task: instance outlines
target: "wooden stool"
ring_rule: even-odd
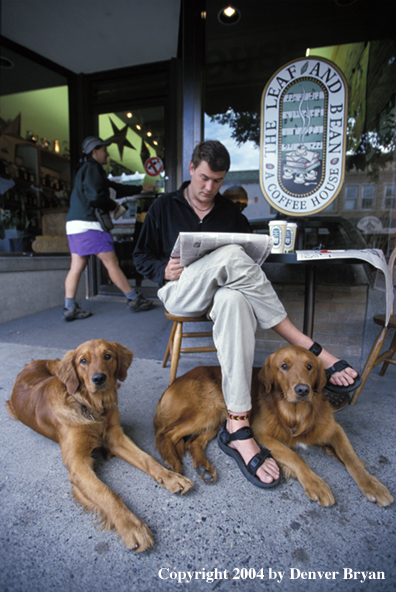
[[[165,311],[166,318],[174,323],[173,324],[162,365],[162,367],[166,367],[169,357],[171,362],[169,382],[169,386],[173,383],[176,378],[177,370],[179,361],[180,353],[190,353],[213,352],[217,351],[214,346],[189,347],[181,348],[183,338],[213,337],[212,331],[200,332],[191,332],[183,333],[183,323],[187,322],[191,323],[198,322],[211,322],[206,316],[194,317],[186,317],[173,315]]]

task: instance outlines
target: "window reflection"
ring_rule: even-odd
[[[396,243],[396,198],[394,165],[395,145],[396,46],[395,40],[385,39],[366,43],[354,43],[310,50],[310,54],[330,59],[342,70],[347,80],[349,89],[346,171],[343,186],[338,196],[331,205],[320,213],[325,216],[337,215],[348,219],[370,246],[380,246],[388,255]],[[231,91],[227,94],[228,108],[223,112],[213,113],[213,107],[216,103],[214,88],[207,89],[209,115],[205,120],[205,135],[207,139],[216,137],[225,143],[230,152],[233,165],[224,185],[225,190],[230,185],[241,185],[248,193],[248,206],[243,213],[251,220],[273,217],[277,212],[271,209],[258,184],[259,172],[260,98],[257,88],[257,73],[253,67],[251,76],[246,72],[246,88],[250,87],[248,103],[256,102],[256,107],[246,111],[237,107],[242,104],[240,93]],[[368,216],[376,218],[378,222],[376,229],[364,224]],[[214,69],[214,58],[211,54],[211,62],[208,66],[208,74]],[[261,84],[261,93],[267,80],[263,78]],[[254,164],[245,170],[247,160]],[[214,136],[214,129],[219,133]]]

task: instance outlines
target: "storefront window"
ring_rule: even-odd
[[[349,92],[347,146],[344,182],[335,200],[325,209],[320,212],[320,217],[329,216],[347,218],[359,232],[368,246],[382,246],[387,256],[396,245],[395,139],[396,43],[392,38],[372,41],[309,49],[310,55],[326,58],[335,63],[345,76]],[[287,55],[287,39],[282,47],[282,64],[276,54],[260,54],[258,38],[259,27],[253,28],[243,36],[242,14],[240,29],[235,28],[233,48],[231,42],[231,25],[225,33],[214,20],[210,20],[207,43],[205,123],[205,138],[221,140],[230,151],[232,164],[223,187],[240,186],[248,193],[248,205],[243,213],[251,220],[263,219],[263,223],[278,214],[265,199],[259,182],[260,106],[262,93],[270,76],[282,66],[297,57],[295,51]]]
[[[7,67],[2,67],[0,138],[0,253],[69,252],[65,232],[65,219],[70,193],[68,94],[67,80],[62,76],[6,48],[1,47],[2,66],[6,63]]]

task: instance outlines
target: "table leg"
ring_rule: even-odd
[[[303,333],[308,336],[312,338],[313,334],[314,317],[315,301],[315,291],[316,269],[314,265],[306,265],[305,276],[305,289],[304,306],[304,310]]]

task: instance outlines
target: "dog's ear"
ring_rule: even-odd
[[[266,360],[258,375],[259,380],[262,384],[266,393],[270,392],[272,387],[273,381],[272,365],[272,361],[273,355],[270,355]]]
[[[315,358],[316,366],[316,374],[317,374],[315,383],[313,386],[313,390],[320,393],[323,389],[326,384],[327,380],[326,376],[323,362],[319,358]]]
[[[121,382],[125,381],[127,375],[127,371],[130,366],[132,362],[133,356],[133,352],[128,349],[124,346],[116,342],[113,342],[113,346],[116,348],[118,360],[117,377]]]
[[[46,366],[48,370],[49,373],[53,376],[57,376],[57,372],[58,366],[60,362],[59,358],[58,358],[54,360],[47,360],[46,362]]]
[[[77,373],[74,361],[75,351],[71,350],[66,353],[61,361],[59,361],[55,370],[56,375],[59,379],[66,387],[68,393],[72,395],[76,392],[80,385],[79,379]]]

